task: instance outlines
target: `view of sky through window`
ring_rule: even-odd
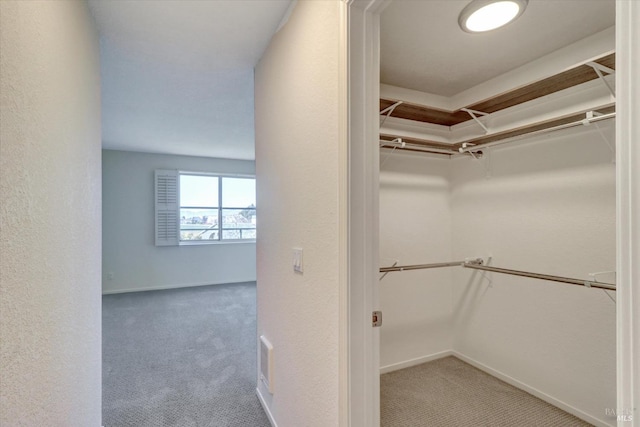
[[[255,179],[233,178],[223,178],[222,203],[224,207],[233,207],[242,208],[252,206],[256,206],[255,183]]]
[[[192,207],[218,207],[218,177],[191,175],[180,175],[180,205]]]
[[[205,175],[198,175],[180,174],[180,241],[205,240],[211,241],[220,240],[256,239],[256,211],[255,178],[224,177]]]

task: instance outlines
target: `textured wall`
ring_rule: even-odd
[[[154,169],[174,169],[197,172],[254,174],[255,169],[254,161],[231,160],[107,150],[103,150],[103,292],[108,293],[187,286],[256,281],[256,259],[254,242],[202,245],[189,245],[156,247],[154,237]]]
[[[0,100],[1,104],[0,149],[0,257],[1,315],[0,340],[0,426],[99,426],[101,418],[101,343],[100,248],[101,244],[100,125],[100,95],[98,38],[85,2],[75,1],[0,1]]]
[[[557,132],[540,138],[535,143],[493,148],[490,159],[492,178],[486,179],[482,161],[460,158],[453,161],[453,253],[456,258],[492,255],[494,266],[587,279],[588,273],[615,269],[615,166],[611,162],[611,153],[594,127]],[[605,408],[615,408],[616,390],[616,307],[604,291],[494,273],[486,274],[488,280],[468,270],[455,269],[454,319],[456,324],[454,349],[463,354],[598,419],[610,422],[605,413]],[[609,139],[613,140],[613,121],[599,124]],[[612,276],[600,278],[611,281]]]
[[[299,1],[287,24],[274,37],[256,69],[256,170],[258,182],[258,204],[260,208],[260,231],[257,244],[258,291],[258,334],[265,334],[274,346],[275,391],[272,395],[259,383],[260,392],[279,427],[312,426],[338,426],[338,266],[338,154],[339,120],[338,107],[340,8],[339,2],[313,1]],[[304,248],[304,274],[293,273],[292,265],[292,247]]]
[[[448,158],[414,154],[399,154],[381,150],[380,190],[380,258],[382,266],[390,266],[396,260],[403,265],[451,261],[451,230],[450,185],[451,163]],[[452,349],[453,341],[451,325],[452,301],[452,269],[443,268],[389,273],[380,283],[380,306],[384,314],[384,325],[381,329],[381,367],[399,368],[395,365]]]

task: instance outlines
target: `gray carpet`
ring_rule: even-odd
[[[514,427],[538,427],[589,426],[591,425],[527,393],[481,371],[454,357],[448,357],[417,366],[381,375],[381,424],[385,427],[417,427],[421,426],[438,427]]]
[[[147,427],[168,426],[191,427],[269,427],[270,423],[263,411],[255,394],[256,379],[256,287],[253,283],[246,283],[111,295],[103,296],[103,426],[108,427]]]

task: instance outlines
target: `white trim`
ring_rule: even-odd
[[[229,282],[204,282],[194,283],[176,284],[157,286],[153,286],[130,288],[126,289],[102,290],[102,295],[107,295],[125,293],[139,292],[159,290],[179,289],[183,288],[216,285],[235,284],[256,282],[254,278],[254,280],[248,280]]]
[[[258,387],[257,389],[256,387],[256,394],[262,407],[265,412],[270,423],[273,427],[278,427],[278,426],[261,392]]]
[[[255,181],[256,176],[255,174],[233,173],[226,173],[208,172],[196,171],[178,170],[179,174],[187,175],[204,176],[223,177],[232,178],[239,178],[254,179]]]
[[[481,363],[454,350],[452,355],[490,375],[499,379],[538,398],[571,414],[587,422],[599,427],[610,427],[611,424],[591,416],[580,410],[539,390],[524,383],[510,376]]]
[[[349,96],[348,88],[349,70],[349,47],[348,22],[349,10],[346,2],[340,2],[339,77],[338,81],[339,99],[339,116],[338,130],[339,134],[338,147],[338,243],[338,277],[339,285],[338,324],[339,330],[338,367],[339,371],[338,382],[338,424],[345,427],[349,425],[350,401],[349,349],[350,345],[349,338],[349,232],[348,224],[349,218]]]
[[[632,421],[618,421],[618,426],[640,426],[640,315],[640,241],[640,137],[640,124],[637,119],[640,115],[640,85],[638,79],[640,64],[640,2],[619,0],[616,3],[616,42],[617,46],[616,67],[617,107],[618,114],[616,124],[617,244],[617,409],[621,415],[632,409]]]
[[[348,214],[348,292],[349,388],[348,395],[349,409],[347,426],[358,427],[378,427],[380,423],[379,362],[379,329],[371,326],[371,313],[378,305],[378,240],[379,236],[378,225],[379,202],[378,197],[379,149],[376,142],[379,138],[379,14],[389,0],[348,0],[348,45],[349,61],[348,86],[349,117]]]
[[[639,74],[638,65],[640,61],[640,44],[636,43],[640,36],[640,26],[636,25],[640,18],[640,3],[626,0],[616,0],[616,14],[615,43],[610,36],[614,30],[610,28],[580,42],[583,46],[588,45],[595,52],[603,53],[616,49],[616,83],[618,94],[618,109],[621,113],[617,120],[617,208],[618,214],[617,263],[618,277],[617,322],[618,349],[617,372],[618,408],[636,408],[633,421],[619,421],[619,427],[631,427],[640,426],[640,417],[637,410],[640,406],[640,334],[640,317],[635,311],[640,305],[640,263],[632,263],[640,257],[640,169],[640,148],[632,144],[640,140],[640,123],[631,119],[640,116],[640,86],[634,78]],[[350,19],[349,41],[350,45],[350,60],[354,60],[354,49],[361,57],[356,69],[351,68],[349,78],[352,85],[362,85],[379,67],[371,61],[379,42],[379,29],[371,24],[375,8],[383,5],[386,0],[350,0],[350,12],[360,8],[360,17],[358,21]],[[367,322],[357,317],[370,308],[372,294],[365,289],[368,282],[356,283],[350,272],[350,331],[362,334]],[[370,393],[360,387],[357,391],[351,388],[352,406],[359,406],[357,410],[378,410]],[[350,269],[365,268],[375,260],[363,247],[356,248],[350,247]],[[350,358],[352,365],[357,359],[353,352],[366,352],[374,340],[368,333],[358,337],[350,336]],[[370,115],[362,110],[370,107],[371,99],[350,91],[351,100],[350,114]],[[487,97],[480,94],[483,88],[477,87],[455,97],[454,104],[467,105]],[[361,197],[354,197],[353,191],[367,191],[372,176],[364,174],[358,187],[350,183],[350,206],[354,205],[354,198],[361,201]],[[360,116],[354,121],[352,116],[351,129],[360,126],[359,132],[351,135],[349,144],[353,146],[355,136],[361,138],[366,119]],[[557,60],[566,59],[568,63],[575,63],[575,56],[561,48],[553,54]],[[529,81],[536,72],[538,79],[548,76],[540,60],[540,70],[529,70]],[[351,415],[351,422],[354,427],[367,424],[361,421],[367,414]],[[350,161],[350,175],[364,172],[354,163],[353,152]],[[506,74],[500,77],[510,90],[515,86]],[[378,235],[377,227],[366,224],[363,231]],[[363,307],[357,307],[353,297],[364,297],[359,302]],[[523,70],[516,69],[506,73],[514,76]],[[350,238],[363,232],[350,230]],[[358,375],[352,371],[350,379],[358,379]],[[359,354],[362,360],[369,362],[365,355]],[[360,110],[352,104],[360,103]],[[369,367],[364,367],[359,373],[365,372]],[[486,82],[490,86],[496,82]],[[558,401],[557,405],[565,405]]]
[[[448,350],[421,357],[412,359],[406,361],[380,367],[380,375],[384,374],[415,366],[426,363],[453,355],[455,355],[453,350]]]
[[[216,245],[239,244],[256,244],[256,239],[225,239],[223,240],[180,240],[178,246],[188,246],[211,245]]]

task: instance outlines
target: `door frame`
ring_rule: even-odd
[[[376,427],[380,425],[379,328],[372,328],[372,312],[378,308],[379,204],[378,196],[379,152],[377,141],[379,137],[379,24],[380,13],[390,0],[344,0],[346,4],[346,35],[345,52],[347,67],[347,118],[348,134],[347,213],[348,217],[347,244],[348,249],[347,288],[345,303],[347,312],[346,351],[342,357],[347,383],[341,381],[341,388],[344,392],[340,404],[348,408],[341,419],[347,425],[355,427]]]
[[[617,258],[617,290],[616,294],[617,322],[617,413],[619,426],[640,426],[640,343],[640,190],[640,123],[637,119],[640,115],[640,85],[637,80],[640,72],[640,1],[616,0],[616,7],[616,195],[617,235],[616,240]],[[632,415],[633,421],[624,421],[624,415]]]
[[[380,425],[379,330],[371,326],[371,312],[378,307],[378,265],[379,217],[378,194],[379,162],[378,137],[380,13],[393,0],[343,0],[346,4],[342,50],[347,64],[346,77],[348,144],[346,207],[348,212],[346,285],[341,312],[346,321],[342,331],[341,374],[340,389],[341,425],[356,427],[376,427]],[[633,421],[618,420],[619,427],[640,426],[640,339],[640,262],[633,262],[640,259],[640,121],[634,119],[640,116],[640,84],[636,81],[640,71],[640,1],[616,0],[616,74],[617,102],[616,136],[617,152],[616,175],[617,251],[617,410],[620,415],[632,411]]]

